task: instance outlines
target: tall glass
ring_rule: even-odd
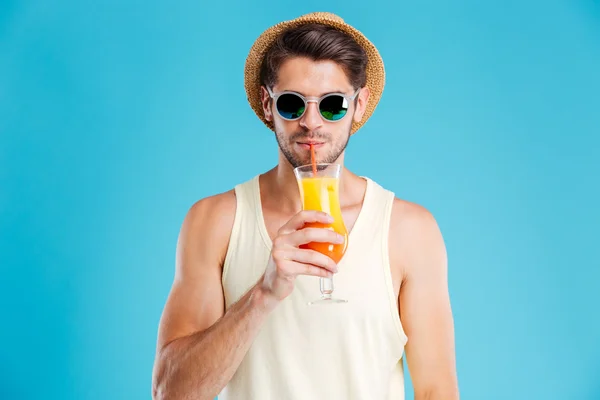
[[[321,163],[316,165],[316,175],[312,165],[301,166],[294,169],[299,188],[304,210],[313,210],[325,212],[331,215],[334,219],[332,224],[310,223],[305,226],[331,229],[344,237],[344,242],[340,244],[320,243],[312,242],[300,247],[314,250],[330,257],[337,263],[342,259],[348,244],[348,233],[342,217],[339,195],[339,182],[341,170],[341,164],[331,164]],[[346,303],[347,300],[332,297],[334,289],[333,278],[320,278],[320,284],[321,298],[309,302],[310,305],[323,304]]]

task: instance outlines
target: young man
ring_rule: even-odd
[[[304,227],[307,222],[331,223],[326,214],[302,210],[294,167],[309,164],[312,144],[317,162],[343,164],[345,148],[350,138],[373,113],[384,87],[384,68],[377,50],[362,34],[331,13],[314,13],[274,26],[263,33],[252,48],[246,64],[246,88],[251,106],[260,118],[275,134],[279,147],[279,165],[225,193],[202,199],[192,206],[182,226],[178,243],[175,279],[160,322],[152,391],[155,399],[210,399],[303,400],[404,399],[403,353],[406,357],[417,400],[451,400],[459,398],[455,365],[453,321],[447,285],[447,260],[443,239],[433,216],[421,206],[402,200],[370,179],[360,177],[344,168],[340,177],[339,194],[344,223],[350,232],[347,250],[338,265],[329,257],[301,246],[310,242],[340,243],[340,236],[332,230]],[[333,276],[336,284],[333,296],[345,298],[347,303],[312,306],[306,304],[319,296],[319,277]]]

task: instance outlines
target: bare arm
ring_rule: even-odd
[[[454,327],[448,288],[447,271],[447,256],[444,241],[434,217],[425,209],[412,203],[408,203],[394,211],[396,224],[395,229],[404,274],[399,299],[400,314],[403,326],[408,337],[406,349],[407,362],[413,384],[416,400],[459,400],[459,394],[455,361]]]
[[[239,366],[270,310],[276,305],[265,296],[258,286],[254,287],[238,301],[218,322],[206,329],[200,329],[196,333],[174,340],[160,351],[161,362],[157,365],[154,390],[155,399],[214,399],[231,378]]]
[[[316,230],[300,229],[306,221],[323,221],[323,216],[301,213],[288,222],[274,241],[273,251],[264,276],[247,293],[225,312],[221,272],[235,213],[235,198],[232,191],[224,194],[202,200],[193,206],[184,221],[178,242],[175,279],[160,322],[157,346],[157,352],[153,374],[153,398],[162,400],[213,399],[227,384],[239,366],[268,314],[275,308],[279,301],[291,293],[295,276],[300,273],[321,276],[328,272],[323,268],[335,269],[333,261],[324,256],[298,249],[298,245],[311,241],[331,240],[332,232],[324,229]]]
[[[232,376],[256,333],[269,308],[259,291],[251,290],[233,306],[226,315],[221,280],[222,267],[235,213],[235,195],[230,192],[201,200],[191,208],[183,223],[178,241],[174,281],[162,315],[158,334],[157,353],[153,375],[153,395],[155,399],[213,398]],[[219,354],[219,359],[214,358],[214,354]]]

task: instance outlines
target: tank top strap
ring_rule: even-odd
[[[361,210],[353,228],[351,234],[355,240],[359,238],[370,241],[379,240],[382,234],[387,236],[391,211],[395,194],[381,186],[376,182],[367,177],[361,177],[367,181],[367,186]]]
[[[241,242],[248,241],[248,235],[259,230],[259,225],[257,219],[256,206],[256,191],[258,191],[258,175],[242,183],[237,184],[234,188],[236,200],[236,207],[233,226],[230,236],[230,239],[223,266],[222,277],[223,283],[226,279],[229,271],[237,249],[245,244]]]

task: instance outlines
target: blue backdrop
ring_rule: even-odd
[[[248,107],[243,87],[243,62],[254,39],[270,25],[312,11],[334,11],[366,33],[382,52],[389,73],[384,97],[373,118],[350,142],[346,164],[357,173],[370,176],[403,198],[425,205],[437,218],[448,246],[451,296],[455,315],[458,370],[462,399],[585,400],[600,399],[600,348],[598,226],[600,222],[600,3],[596,0],[516,1],[455,1],[389,2],[328,1],[263,3],[233,2],[85,1],[2,0],[0,6],[0,302],[3,312],[0,331],[0,399],[149,399],[157,324],[172,281],[177,233],[187,209],[195,200],[227,189],[275,165],[277,143]]]

